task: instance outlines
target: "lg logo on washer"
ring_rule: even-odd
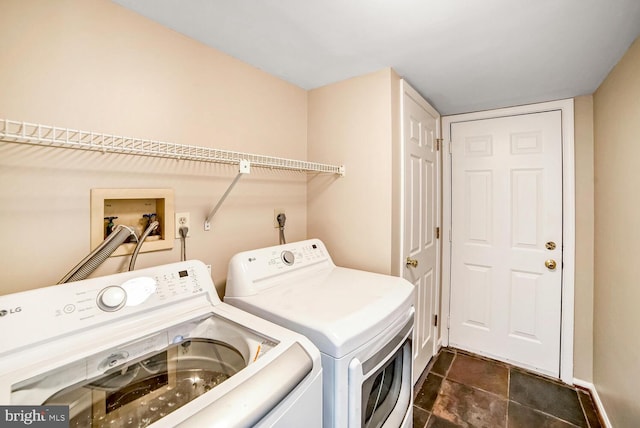
[[[6,310],[0,310],[0,317],[4,317],[4,316],[12,314],[21,312],[22,308],[21,307],[17,307],[12,309]]]

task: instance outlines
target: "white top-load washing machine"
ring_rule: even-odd
[[[322,357],[324,392],[324,427],[410,427],[412,423],[412,340],[414,309],[413,285],[401,278],[344,268],[335,266],[324,244],[320,240],[315,239],[239,253],[231,258],[224,301],[305,335],[321,350]]]
[[[320,427],[322,415],[322,377],[320,353],[305,337],[221,302],[205,265],[197,261],[188,261],[7,295],[0,297],[0,405],[21,406],[69,406],[70,427],[169,427],[182,426],[205,427]],[[9,416],[20,418],[20,412]]]

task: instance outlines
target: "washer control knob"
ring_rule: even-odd
[[[286,250],[281,253],[281,258],[284,263],[289,266],[293,265],[294,261],[295,261],[295,257],[293,252]]]
[[[97,299],[97,303],[100,308],[105,311],[110,312],[115,311],[123,307],[127,299],[127,295],[126,291],[122,288],[118,286],[110,286],[101,290],[98,295]]]

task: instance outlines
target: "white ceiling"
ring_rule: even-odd
[[[558,99],[593,93],[640,32],[640,0],[256,0],[112,0],[164,25],[305,89],[310,89],[391,66],[444,115]]]

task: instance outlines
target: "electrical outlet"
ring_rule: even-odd
[[[175,213],[175,238],[178,239],[180,238],[180,230],[179,232],[180,227],[186,227],[190,230],[187,231],[187,236],[190,236],[191,229],[190,224],[190,213],[186,212],[181,213]]]
[[[285,210],[281,208],[280,209],[276,208],[275,210],[274,208],[273,222],[274,228],[279,228],[279,224],[277,218],[278,214],[283,213],[286,215]]]

